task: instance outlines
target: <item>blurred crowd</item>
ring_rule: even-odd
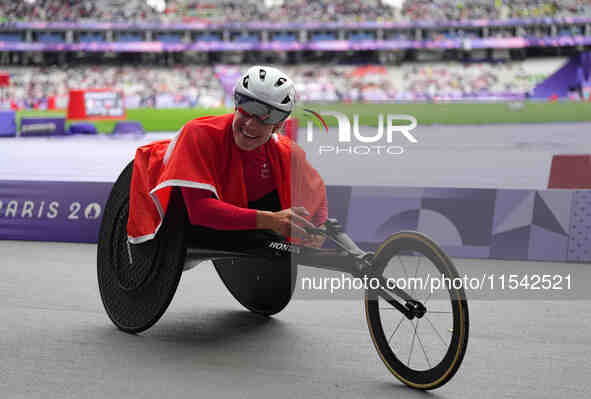
[[[9,1],[0,1],[0,22],[13,21],[75,21],[79,20],[101,18],[101,16],[94,1],[86,0],[19,0],[13,0]]]
[[[295,80],[299,101],[377,102],[382,101],[435,101],[440,100],[510,98],[514,96],[523,96],[560,67],[566,59],[555,58],[496,64],[485,63],[469,64],[453,63],[405,64],[400,67],[388,67],[375,65],[357,66],[328,66],[309,64],[294,66],[279,66]],[[66,108],[70,89],[108,88],[123,91],[127,108],[150,107],[159,108],[182,107],[212,107],[231,104],[232,99],[231,92],[233,84],[245,67],[230,65],[219,65],[215,67],[182,66],[163,68],[141,67],[75,67],[66,69],[56,68],[16,68],[8,71],[11,76],[11,86],[3,89],[4,107],[10,102],[13,108],[46,108],[49,97],[55,97],[57,108]]]
[[[245,22],[260,21],[280,23],[291,22],[348,22],[381,21],[406,22],[421,21],[453,21],[460,20],[525,18],[591,16],[591,0],[373,0],[184,0],[11,0],[0,2],[0,21],[78,21],[83,20],[114,21],[209,22]]]
[[[578,16],[583,17],[591,17],[591,0],[556,0],[552,1],[542,0],[414,0],[404,2],[402,9],[402,14],[406,19],[411,21],[472,20],[503,20],[515,18],[558,18]]]
[[[3,89],[4,102],[10,102],[13,107],[29,109],[46,107],[50,96],[55,98],[57,108],[67,108],[69,89],[101,89],[106,88],[118,90],[124,93],[127,108],[151,107],[155,108],[186,107],[214,107],[222,105],[224,93],[219,81],[213,77],[213,69],[209,67],[182,66],[161,68],[153,67],[107,67],[95,66],[97,67],[43,68],[26,68],[22,67],[6,70],[10,75],[10,87]]]
[[[456,62],[421,64],[405,64],[400,67],[368,66],[358,67],[320,67],[311,65],[294,67],[289,72],[293,74],[301,101],[343,101],[348,102],[407,101],[470,100],[517,97],[526,95],[532,91],[534,87],[558,69],[566,59],[557,58],[551,60],[542,60],[493,64],[489,63],[476,63],[464,64]]]

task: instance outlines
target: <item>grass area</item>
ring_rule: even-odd
[[[405,114],[414,116],[418,121],[419,125],[431,125],[435,124],[448,125],[472,125],[507,123],[537,123],[560,122],[591,121],[591,103],[553,102],[524,102],[522,108],[514,109],[509,103],[492,103],[488,104],[476,103],[405,104],[316,104],[309,107],[314,110],[330,110],[337,111],[347,114],[352,123],[352,114],[358,114],[360,125],[377,126],[379,114]],[[329,117],[325,119],[327,123],[336,124],[335,118]],[[301,110],[297,116],[301,116]]]
[[[232,111],[225,108],[208,108],[166,109],[145,109],[131,109],[127,110],[127,120],[141,122],[145,130],[150,132],[167,131],[175,131],[181,128],[187,122],[198,117],[210,115],[219,115]],[[66,113],[57,111],[19,111],[17,114],[17,122],[20,130],[20,119],[23,117],[44,117],[61,116],[66,117]],[[117,120],[99,120],[79,121],[67,120],[66,126],[76,122],[89,122],[94,124],[99,132],[108,133],[112,132]]]
[[[420,125],[440,124],[445,125],[516,123],[537,123],[591,121],[591,103],[555,102],[524,102],[522,107],[516,109],[506,103],[481,104],[477,103],[469,104],[458,103],[424,104],[310,104],[300,105],[294,115],[301,121],[309,118],[302,108],[309,108],[317,112],[327,110],[337,111],[347,114],[352,123],[354,114],[358,114],[360,125],[377,126],[379,114],[406,114],[414,116]],[[189,120],[206,115],[218,115],[232,111],[225,108],[206,109],[202,108],[187,109],[127,109],[127,120],[141,122],[146,131],[176,131]],[[64,112],[36,111],[20,111],[16,114],[18,119],[24,116],[65,116]],[[117,121],[107,120],[105,121],[92,121],[100,132],[110,133]],[[336,118],[325,117],[327,124],[336,126]],[[66,121],[68,125],[73,121]]]

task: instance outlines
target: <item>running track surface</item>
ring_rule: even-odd
[[[470,302],[471,331],[468,352],[458,374],[445,386],[426,395],[405,387],[390,375],[375,352],[368,333],[361,300],[294,299],[283,312],[269,319],[247,312],[231,296],[208,261],[184,273],[175,298],[162,319],[151,329],[139,335],[128,335],[113,327],[101,305],[96,280],[96,245],[0,241],[2,264],[0,271],[0,386],[3,398],[154,398],[173,397],[302,398],[464,398],[477,396],[481,398],[590,398],[591,384],[588,377],[591,352],[591,293],[582,292],[578,299],[567,299],[474,300]],[[577,286],[587,288],[591,282],[590,265],[512,262],[455,259],[458,269],[476,276],[490,271],[523,273],[550,272],[573,273]]]
[[[327,134],[316,129],[312,143],[307,141],[306,129],[300,127],[298,143],[305,149],[308,158],[329,185],[363,185],[431,187],[547,189],[552,154],[591,153],[591,123],[464,126],[419,126],[412,132],[419,142],[414,144],[408,143],[397,132],[393,137],[392,146],[403,146],[404,153],[400,155],[350,155],[346,151],[320,153],[321,146],[334,145],[337,132],[332,127]],[[137,147],[155,140],[171,137],[174,133],[161,133],[142,136],[112,138],[103,136],[96,137],[40,138],[5,138],[0,141],[0,180],[83,181],[114,182],[123,168],[133,157]],[[361,127],[361,135],[371,136],[376,134],[376,128]]]

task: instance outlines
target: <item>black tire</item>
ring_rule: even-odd
[[[237,301],[249,310],[260,315],[269,316],[277,313],[284,309],[291,300],[295,287],[297,275],[297,265],[293,265],[289,257],[282,260],[273,260],[261,258],[251,258],[216,260],[213,263],[224,284]]]
[[[449,381],[459,369],[467,349],[469,326],[468,306],[464,290],[451,288],[437,293],[442,299],[429,301],[433,292],[425,294],[424,303],[427,309],[424,319],[409,320],[381,298],[373,291],[368,289],[365,294],[365,305],[366,317],[371,338],[380,357],[386,366],[394,376],[407,385],[417,389],[428,390],[440,387]],[[391,267],[407,270],[402,260],[410,255],[419,254],[432,263],[440,274],[451,279],[459,276],[455,266],[445,254],[431,239],[417,232],[400,232],[390,237],[379,247],[372,262],[373,270],[379,275],[386,277],[386,270],[390,265],[392,259],[397,258],[401,262],[395,262]],[[406,327],[409,322],[412,336],[407,364],[405,364],[406,354],[403,350],[408,341],[398,340],[391,344],[392,338]],[[420,327],[433,335],[432,346],[428,346],[418,333]],[[421,346],[423,354],[420,353],[413,366],[412,356],[414,343]],[[434,348],[441,357],[438,362],[427,353],[425,346],[429,349]],[[441,320],[451,327],[441,332],[433,323]],[[384,326],[397,325],[391,335],[384,332]],[[450,311],[437,311],[431,308],[442,304]],[[385,321],[390,315],[399,322],[391,324]],[[416,267],[415,278],[421,264],[421,257]],[[416,365],[420,361],[427,363],[422,367]],[[421,294],[413,292],[417,300]]]
[[[129,196],[133,165],[132,161],[123,171],[115,183],[106,205],[100,229],[97,253],[97,269],[98,283],[102,302],[109,317],[118,328],[129,333],[137,333],[147,330],[159,320],[169,305],[176,291],[184,266],[186,251],[184,240],[186,217],[186,211],[179,191],[173,188],[167,214],[155,238],[144,243],[127,245],[127,223],[129,211]],[[133,261],[129,261],[130,253]]]

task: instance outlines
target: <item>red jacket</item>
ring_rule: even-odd
[[[127,228],[130,243],[139,243],[152,239],[158,230],[166,213],[172,187],[190,187],[210,190],[218,199],[233,205],[246,208],[248,204],[239,150],[233,141],[232,130],[233,113],[220,116],[212,116],[194,119],[186,124],[173,139],[157,141],[138,148],[135,157],[130,193],[130,211]],[[266,144],[271,167],[283,210],[297,205],[305,207],[312,216],[316,214],[326,196],[325,184],[317,171],[307,161],[303,150],[288,138],[282,135],[274,134]]]

